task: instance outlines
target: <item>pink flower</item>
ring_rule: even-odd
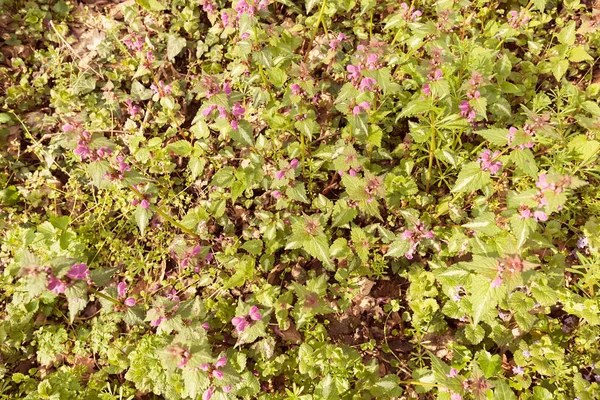
[[[222,389],[224,393],[229,393],[232,389],[232,385],[228,385],[224,387],[222,388],[224,389]]]
[[[67,132],[71,131],[75,129],[73,125],[67,123],[62,126],[62,128],[63,132]]]
[[[156,319],[152,321],[151,322],[151,326],[156,327],[158,327],[162,322],[166,320],[166,318],[162,316],[161,316]]]
[[[531,210],[527,208],[520,210],[520,219],[526,219],[531,218],[532,214]]]
[[[429,84],[424,84],[422,90],[425,96],[429,97],[431,94],[431,89]]]
[[[245,108],[241,106],[239,102],[236,102],[233,107],[232,110],[232,114],[237,118],[239,118],[244,115],[245,111]]]
[[[136,304],[136,299],[132,297],[127,297],[129,298],[125,299],[124,304],[128,307],[134,307]]]
[[[458,370],[455,368],[451,368],[450,372],[446,376],[450,378],[455,377],[458,375]]]
[[[230,123],[230,127],[231,125],[232,129],[237,130],[239,128],[239,124],[237,120],[232,120]]]
[[[201,325],[204,330],[209,330],[210,328],[210,324],[208,323],[204,323]]]
[[[506,136],[509,145],[514,141],[515,135],[518,131],[518,129],[514,127],[510,127],[509,129],[509,133]]]
[[[225,366],[227,362],[227,358],[225,357],[221,357],[214,364],[216,368],[221,368]]]
[[[211,385],[205,392],[204,392],[202,396],[202,400],[210,400],[213,395],[214,389]]]
[[[71,268],[67,274],[68,277],[72,279],[81,280],[86,280],[89,276],[89,271],[87,265],[83,263],[79,264],[74,264]]]
[[[355,176],[357,175],[355,170],[354,169],[350,169],[348,172],[349,175],[354,177]]]
[[[226,81],[223,85],[222,90],[225,94],[229,96],[232,92],[232,89],[230,85],[230,82]]]
[[[243,332],[251,323],[251,321],[256,321],[261,320],[262,316],[257,306],[252,306],[248,314],[243,316],[237,316],[232,319],[232,323],[236,328],[237,332]]]
[[[340,45],[342,41],[347,39],[347,38],[343,33],[339,33],[336,39],[332,40],[329,44],[330,48],[333,50],[334,50]]]
[[[149,204],[150,204],[148,200],[146,199],[142,199],[140,203],[140,206],[145,209],[147,210],[149,208]]]
[[[202,111],[202,115],[206,117],[207,117],[218,107],[215,105],[210,105]]]
[[[502,283],[503,280],[501,276],[497,276],[492,282],[490,286],[490,287],[494,288],[498,288]]]
[[[370,71],[371,70],[375,70],[377,67],[378,56],[375,54],[369,54],[367,57],[366,64]]]
[[[280,198],[282,195],[282,193],[280,191],[276,190],[271,193],[272,197],[276,199]]]
[[[292,169],[296,169],[298,167],[299,161],[296,159],[292,159],[289,165],[290,168]]]
[[[221,379],[224,377],[224,373],[221,371],[217,369],[215,369],[212,373],[213,377],[220,380]]]
[[[135,105],[134,104],[131,99],[127,99],[129,100],[126,100],[127,107],[127,111],[130,116],[130,117],[135,118],[136,116],[139,112],[139,108]]]
[[[548,217],[546,213],[540,210],[538,210],[533,213],[533,214],[536,221],[547,221],[548,219]]]
[[[130,171],[131,169],[130,165],[128,163],[124,162],[124,156],[120,155],[116,157],[116,159],[119,165],[118,166],[119,169],[121,173],[123,173],[127,171]]]
[[[401,235],[402,240],[406,240],[405,241],[409,239],[413,236],[414,232],[413,232],[409,230],[405,230]]]
[[[372,78],[368,77],[364,77],[366,78],[362,78],[360,84],[360,90],[361,92],[365,92],[367,90],[372,90],[373,85],[377,84],[376,83],[376,80]]]
[[[360,65],[355,66],[353,65],[348,65],[345,69],[349,72],[348,79],[357,80],[360,78],[361,69]]]
[[[117,285],[117,289],[118,297],[119,299],[124,298],[127,292],[127,287],[126,283],[122,282],[121,282]]]
[[[244,40],[250,37],[250,33],[249,32],[245,32],[241,34],[240,37],[243,41]]]
[[[290,85],[290,88],[293,94],[296,95],[301,95],[302,93],[302,89],[299,84],[295,83],[294,83]]]
[[[474,110],[471,107],[468,101],[467,100],[463,100],[459,106],[460,111],[460,115],[465,118],[470,122],[474,121],[476,114]]]
[[[210,364],[206,363],[199,365],[199,367],[198,368],[203,371],[208,372],[210,369]]]
[[[275,175],[276,179],[281,180],[282,180],[285,175],[285,171],[278,171]]]
[[[363,111],[365,111],[371,107],[369,106],[371,106],[369,102],[364,101],[357,105],[353,108],[353,115],[356,116],[362,112]]]
[[[457,393],[453,393],[450,398],[450,400],[462,400],[462,396],[461,395]]]
[[[55,294],[59,294],[64,293],[67,287],[65,283],[59,279],[53,276],[48,277],[48,282],[47,289],[55,293]]]

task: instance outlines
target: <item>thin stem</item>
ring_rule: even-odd
[[[91,293],[92,293],[113,303],[117,305],[121,305],[121,302],[103,293],[98,291],[95,289],[90,287],[89,289]]]

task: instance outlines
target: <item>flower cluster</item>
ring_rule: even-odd
[[[406,229],[401,235],[402,240],[409,241],[410,245],[409,250],[405,252],[405,257],[410,260],[412,260],[417,248],[421,241],[427,239],[431,239],[435,236],[432,230],[425,230],[425,225],[421,221],[417,221],[412,230]]]
[[[423,14],[421,10],[414,10],[414,6],[411,5],[410,7],[405,3],[401,3],[400,6],[403,10],[402,14],[404,18],[408,21],[413,22],[420,18]]]
[[[245,112],[245,108],[241,106],[239,102],[237,102],[232,106],[232,110],[229,114],[224,106],[220,106],[214,105],[210,105],[202,111],[202,115],[206,117],[210,116],[214,112],[212,111],[218,110],[220,119],[224,119],[229,121],[231,127],[236,130],[239,128],[239,120],[243,117]]]
[[[511,10],[508,14],[508,16],[507,21],[512,28],[517,29],[523,26],[527,25],[530,19],[526,14],[526,10],[521,10],[520,12],[514,11],[516,10]]]
[[[156,84],[152,84],[150,88],[153,92],[154,94],[159,96],[160,97],[165,97],[171,94],[172,90],[172,86],[171,84],[165,85],[163,81],[161,79],[156,86]]]
[[[198,368],[203,371],[208,372],[208,374],[213,376],[215,378],[220,380],[224,377],[224,373],[218,368],[221,368],[225,366],[227,362],[227,358],[223,357],[221,357],[212,365],[207,363],[201,364]]]
[[[53,275],[49,275],[47,281],[47,289],[57,294],[64,293],[69,286],[76,280],[82,280],[89,281],[90,275],[89,269],[85,263],[81,263],[72,265],[70,269],[65,276],[68,278],[66,281],[58,278]]]
[[[490,171],[491,174],[494,175],[499,172],[502,167],[502,162],[496,161],[497,162],[492,161],[500,155],[500,151],[495,151],[492,155],[491,150],[487,149],[482,152],[477,160],[480,164],[481,170],[484,171]]]
[[[118,300],[124,301],[123,302],[123,304],[128,307],[132,307],[136,305],[136,299],[132,297],[127,297],[127,294],[128,288],[126,284],[127,283],[121,282],[117,285],[117,292]]]
[[[252,324],[253,321],[258,321],[262,319],[262,316],[257,306],[252,306],[248,314],[247,315],[237,316],[232,319],[232,323],[236,329],[237,332],[240,333],[244,331],[248,327]]]

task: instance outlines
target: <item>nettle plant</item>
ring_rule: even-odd
[[[597,196],[600,111],[595,65],[598,55],[600,12],[591,2],[511,1],[498,2],[329,0],[304,2],[235,0],[165,1],[146,0],[91,7],[50,0],[35,3],[3,1],[7,14],[0,70],[5,79],[0,118],[2,153],[2,287],[0,394],[4,398],[331,399],[408,398],[591,399],[600,396],[598,279],[600,203]]]

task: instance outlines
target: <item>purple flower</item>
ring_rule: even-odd
[[[588,237],[580,237],[577,242],[577,246],[579,249],[583,249],[588,247],[589,246],[589,242],[587,238]]]
[[[127,171],[130,171],[131,169],[130,165],[128,163],[124,162],[124,156],[120,155],[116,157],[116,159],[119,165],[118,166],[120,172],[123,173]]]
[[[201,325],[203,329],[208,331],[210,328],[210,324],[208,323],[204,323]]]
[[[222,87],[222,91],[227,95],[229,96],[232,93],[232,89],[230,85],[230,82],[226,81],[223,85]]]
[[[498,288],[502,284],[503,278],[502,280],[502,276],[499,275],[493,280],[490,286],[490,287],[494,288]]]
[[[523,357],[527,358],[531,357],[531,352],[528,350],[526,350],[522,352]]]
[[[282,193],[280,191],[276,190],[271,193],[271,194],[273,198],[277,199],[281,197],[282,195]]]
[[[232,389],[232,385],[228,385],[222,388],[222,389],[224,393],[229,393]]]
[[[368,77],[364,77],[366,78],[362,78],[360,84],[360,90],[361,92],[365,92],[367,90],[371,91],[374,84],[375,85],[376,84],[376,80],[372,78]]]
[[[402,240],[408,240],[413,236],[414,232],[409,230],[405,230],[401,235]]]
[[[375,54],[369,54],[367,57],[366,63],[367,67],[371,70],[375,70],[377,67],[378,56]]]
[[[302,89],[300,85],[296,83],[294,83],[290,85],[290,88],[293,94],[296,95],[301,95],[302,93]]]
[[[140,206],[145,209],[147,210],[149,208],[149,204],[150,204],[148,200],[146,199],[142,199],[140,202]]]
[[[208,107],[203,110],[202,109],[202,114],[204,117],[208,117],[217,107],[216,105],[209,105]]]
[[[82,263],[80,264],[74,264],[71,268],[67,274],[68,277],[75,280],[86,280],[89,276],[90,273],[86,264]]]
[[[285,171],[281,170],[283,171],[278,171],[275,175],[276,179],[281,180],[282,180],[285,175]]]
[[[361,69],[360,65],[355,66],[353,65],[348,65],[345,69],[349,72],[348,79],[357,80],[360,78]]]
[[[75,129],[73,125],[67,123],[62,126],[62,128],[63,132],[67,132],[71,131]]]
[[[450,400],[462,400],[462,396],[461,395],[457,393],[453,393],[450,398]]]
[[[119,300],[120,299],[126,296],[127,291],[127,287],[126,283],[122,282],[121,282],[117,285],[117,290]]]
[[[458,370],[455,368],[451,368],[449,373],[445,375],[450,378],[455,377],[458,375]]]
[[[536,210],[533,214],[536,221],[541,221],[543,222],[548,220],[548,217],[546,213],[540,210]]]
[[[239,124],[237,120],[232,120],[230,123],[230,127],[231,125],[232,129],[237,130],[239,128]]]
[[[422,90],[425,96],[429,97],[431,94],[431,89],[429,84],[424,84]]]
[[[290,162],[289,167],[292,169],[296,169],[298,167],[299,161],[296,159],[292,159]]]
[[[477,161],[480,163],[481,169],[483,171],[490,171],[491,174],[494,175],[501,169],[503,164],[500,162],[491,162],[492,159],[494,159],[500,155],[499,151],[494,152],[493,155],[489,149],[485,149],[480,155]]]
[[[513,373],[517,374],[518,375],[523,375],[525,371],[523,367],[519,366],[516,366],[512,368]]]
[[[127,297],[129,298],[125,299],[124,304],[128,307],[132,307],[136,305],[136,299],[132,297]]]
[[[239,102],[236,102],[233,107],[232,110],[232,115],[233,113],[234,117],[239,118],[244,115],[245,111],[245,108],[242,107]]]
[[[166,318],[162,316],[161,316],[156,319],[151,321],[151,326],[156,327],[158,327],[162,322],[166,320]]]
[[[248,314],[241,316],[237,316],[232,319],[232,323],[236,328],[237,332],[242,332],[250,325],[252,321],[256,321],[261,320],[262,316],[257,306],[252,306]]]
[[[476,114],[474,110],[471,107],[468,101],[467,100],[463,100],[459,106],[460,111],[460,115],[465,118],[470,122],[472,122],[475,120]]]
[[[48,282],[47,289],[55,293],[55,294],[59,294],[64,293],[67,287],[65,283],[59,279],[53,276],[48,277]]]
[[[211,385],[205,392],[204,392],[202,396],[202,400],[210,400],[213,395],[214,389]]]

